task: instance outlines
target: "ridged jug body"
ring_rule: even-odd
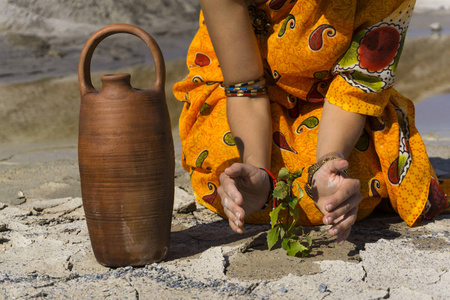
[[[164,65],[160,51],[154,49],[156,44],[150,36],[138,28],[130,25],[118,24],[106,27],[94,34],[87,43],[80,59],[79,70],[80,88],[82,97],[80,110],[78,155],[83,203],[90,239],[96,259],[102,265],[117,267],[130,265],[135,266],[144,265],[162,260],[166,255],[169,247],[174,191],[174,151],[170,120],[164,93]],[[127,32],[138,36],[150,45],[155,62],[157,80],[154,86],[145,90],[138,90],[131,87],[129,74],[102,75],[102,88],[99,92],[94,89],[88,77],[89,63],[95,46],[108,35],[120,32]]]

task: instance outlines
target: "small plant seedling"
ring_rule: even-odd
[[[271,228],[267,235],[267,241],[269,250],[275,245],[280,237],[282,241],[281,245],[287,252],[288,256],[295,256],[299,253],[303,258],[311,252],[312,246],[312,240],[310,236],[303,234],[303,226],[295,226],[295,225],[299,218],[299,207],[298,205],[304,194],[303,189],[298,185],[299,196],[295,196],[292,190],[293,182],[298,178],[302,176],[303,170],[298,170],[294,172],[290,172],[287,168],[283,167],[279,172],[277,182],[273,192],[273,197],[278,199],[278,206],[270,212]],[[307,241],[307,246],[302,244],[303,239]],[[296,234],[301,231],[301,235]]]

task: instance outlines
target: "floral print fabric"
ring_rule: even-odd
[[[363,198],[358,211],[358,219],[366,218],[384,198],[388,198],[392,206],[409,226],[424,218],[431,218],[448,206],[448,201],[429,162],[423,142],[414,125],[414,107],[410,100],[399,94],[392,87],[405,36],[415,0],[382,0],[378,1],[360,0],[272,0],[249,11],[265,15],[272,25],[268,33],[258,31],[257,38],[264,64],[272,115],[273,134],[271,170],[275,175],[283,165],[292,170],[306,168],[315,162],[315,150],[323,103],[326,100],[348,111],[368,115],[364,131],[349,158],[351,175],[361,180],[361,191]],[[191,181],[197,202],[225,217],[217,191],[220,175],[224,169],[239,160],[239,155],[227,122],[225,93],[222,85],[223,77],[202,16],[199,29],[190,47],[187,58],[189,73],[185,79],[174,86],[174,95],[185,104],[180,119],[180,134],[183,151],[182,164],[191,175]],[[300,203],[300,225],[321,225],[323,216],[317,209],[312,200],[306,194]],[[245,222],[268,224],[270,207],[248,217]],[[297,182],[303,187],[307,179],[306,173]]]

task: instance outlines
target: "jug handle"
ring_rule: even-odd
[[[164,91],[165,77],[165,67],[163,55],[158,45],[152,37],[146,32],[137,26],[126,24],[112,24],[101,29],[94,33],[87,41],[81,53],[78,66],[78,75],[81,98],[88,93],[97,92],[93,86],[91,80],[90,72],[91,60],[95,49],[102,40],[111,35],[119,33],[128,33],[136,36],[143,40],[150,50],[152,55],[155,66],[156,78],[152,89]]]

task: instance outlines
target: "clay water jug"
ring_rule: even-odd
[[[113,267],[146,265],[164,259],[169,247],[174,191],[174,149],[168,110],[165,98],[165,68],[163,56],[157,44],[149,34],[135,26],[123,24],[115,24],[103,28],[92,35],[85,45],[80,56],[78,72],[81,97],[78,150],[79,166],[83,204],[90,238],[94,254],[100,264]],[[130,74],[109,74],[101,77],[102,87],[99,92],[92,86],[90,74],[90,63],[95,49],[102,40],[111,35],[119,33],[128,33],[138,37],[144,41],[152,53],[156,74],[156,81],[146,90],[134,89],[130,84]]]

